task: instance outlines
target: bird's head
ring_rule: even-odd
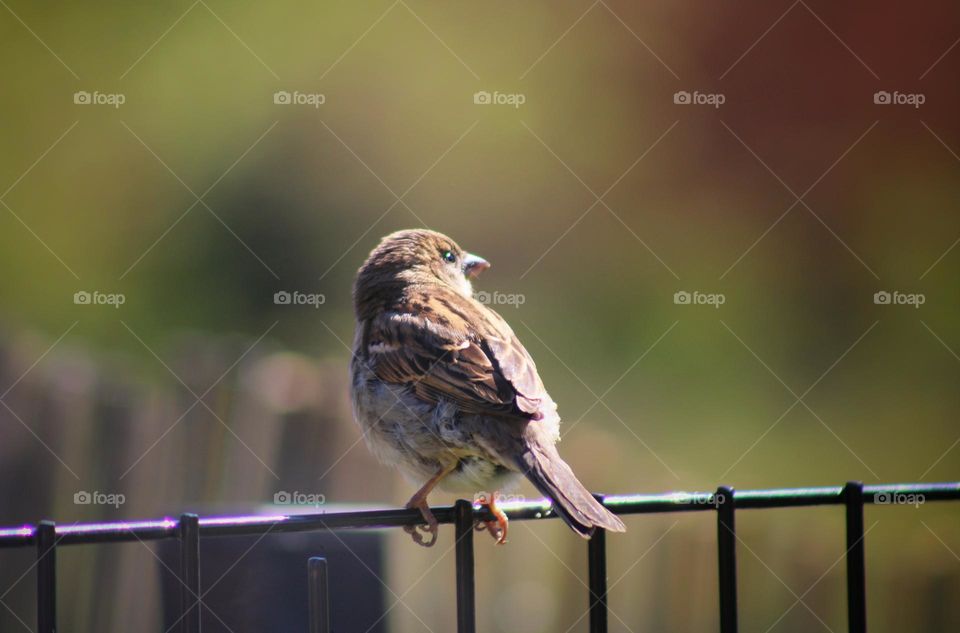
[[[398,231],[383,238],[380,243],[370,254],[358,272],[354,288],[354,301],[359,313],[364,306],[374,304],[388,295],[410,286],[446,285],[466,297],[472,297],[473,292],[470,280],[491,266],[485,259],[466,252],[452,239],[440,233],[424,229]]]

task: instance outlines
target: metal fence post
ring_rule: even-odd
[[[473,535],[474,531],[474,515],[472,503],[463,499],[456,501],[455,508],[456,591],[457,599],[457,633],[475,633],[476,629],[474,561]]]
[[[589,581],[589,620],[591,633],[606,633],[608,628],[607,585],[606,544],[606,531],[601,528],[597,528],[588,543],[588,559]]]
[[[199,519],[196,514],[185,513],[180,516],[179,527],[179,532],[181,555],[181,611],[180,629],[182,633],[201,633],[201,617],[202,613],[200,597],[200,563]]]
[[[38,633],[56,633],[56,540],[55,523],[51,521],[41,521],[36,528],[37,560],[37,613]]]
[[[865,545],[864,540],[864,514],[863,510],[864,498],[862,482],[850,481],[844,486],[843,493],[846,510],[846,547],[848,612],[848,629],[850,633],[866,633]]]
[[[715,499],[717,514],[718,560],[719,580],[720,629],[721,633],[737,633],[737,599],[736,546],[734,489],[722,486],[717,489]]]
[[[329,592],[327,560],[322,557],[311,557],[308,561],[308,605],[309,633],[330,633],[329,610]]]

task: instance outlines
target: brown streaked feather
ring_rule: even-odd
[[[429,402],[437,402],[441,397],[453,401],[465,411],[472,413],[538,419],[556,409],[539,378],[533,360],[502,318],[486,306],[442,286],[436,286],[427,293],[409,292],[369,322],[364,337],[369,365],[381,380],[398,384],[413,384],[416,395]],[[443,323],[434,314],[444,314]]]

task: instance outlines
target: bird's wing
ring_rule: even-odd
[[[435,402],[442,398],[453,401],[464,411],[481,414],[514,415],[538,419],[557,408],[540,380],[533,360],[503,319],[485,306],[451,292],[435,292],[424,300],[404,302],[370,320],[364,339],[370,368],[380,379],[390,383],[411,385],[418,396],[426,401]]]

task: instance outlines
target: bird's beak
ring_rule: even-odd
[[[482,272],[490,267],[491,265],[488,261],[478,256],[468,253],[464,259],[464,272],[467,277],[472,279],[477,277]]]

